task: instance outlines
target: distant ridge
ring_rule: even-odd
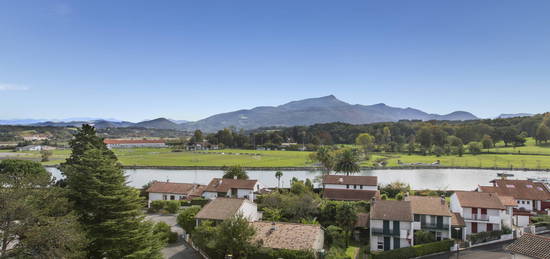
[[[534,115],[535,114],[525,113],[517,113],[513,114],[501,114],[496,118],[501,118],[503,119],[517,117],[530,117]]]
[[[316,98],[312,98],[291,102],[278,106],[266,106],[258,107],[248,110],[240,110],[232,112],[217,114],[201,120],[182,124],[183,130],[189,130],[200,129],[204,131],[211,132],[231,126],[244,129],[253,129],[261,127],[310,125],[318,123],[343,122],[353,124],[365,124],[379,122],[387,122],[403,120],[473,120],[478,119],[475,115],[464,111],[458,111],[445,115],[431,114],[412,108],[404,108],[390,107],[383,103],[371,105],[353,105],[342,101],[338,99],[333,95]]]

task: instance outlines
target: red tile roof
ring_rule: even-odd
[[[525,234],[519,238],[511,244],[505,247],[505,250],[509,251],[515,254],[520,254],[531,258],[544,259],[550,259],[550,238],[538,235],[530,234]]]
[[[462,227],[466,226],[465,222],[462,216],[458,213],[452,213],[451,221],[451,225],[453,226]]]
[[[165,141],[160,139],[152,140],[148,140],[130,139],[104,139],[104,143],[107,144],[132,144],[151,143],[165,143]]]
[[[363,190],[336,189],[323,189],[323,198],[332,200],[353,201],[357,201],[364,200],[368,201],[375,197],[379,197],[379,191]]]
[[[355,184],[358,185],[373,186],[377,186],[377,176],[355,176],[333,175],[325,175],[323,178],[323,184],[334,184],[347,185],[347,184],[351,185]]]
[[[223,220],[227,219],[236,215],[243,203],[251,203],[248,199],[229,198],[225,198],[219,197],[209,202],[196,214],[195,218],[199,219],[216,220]]]
[[[317,250],[322,249],[324,236],[324,232],[320,225],[274,222],[258,221],[260,222],[252,222],[251,225],[255,230],[255,234],[253,238],[253,242],[260,241],[263,247],[267,247],[275,249],[302,250]]]
[[[473,191],[457,191],[455,193],[460,203],[461,207],[477,208],[481,208],[494,209],[504,210],[505,208],[501,201],[496,193],[488,193]]]
[[[248,189],[253,190],[258,180],[229,179],[227,178],[213,178],[206,188],[205,191],[210,192],[226,192],[233,188],[238,189]]]
[[[394,200],[375,200],[371,206],[370,219],[375,220],[387,220],[402,221],[406,221],[413,222],[413,215],[410,201]]]
[[[410,196],[405,199],[411,202],[411,207],[414,214],[431,215],[442,216],[452,216],[449,208],[444,198],[431,196]]]
[[[206,186],[204,185],[184,183],[167,182],[163,182],[155,181],[151,185],[147,190],[147,192],[152,193],[166,193],[183,194],[189,196],[201,196]]]
[[[495,186],[480,186],[480,190],[483,192],[495,192],[500,195],[507,196],[511,196],[515,199],[526,200],[550,200],[550,191],[545,187],[543,183],[534,182],[529,180],[507,180],[500,179],[491,181]]]

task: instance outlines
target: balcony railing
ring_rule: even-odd
[[[399,237],[400,235],[400,231],[398,228],[395,232],[393,229],[389,230],[391,229],[376,228],[372,228],[372,234],[379,235],[394,236]]]
[[[469,220],[474,220],[487,221],[489,220],[489,216],[486,214],[474,214],[467,216],[465,214],[464,219]]]
[[[447,230],[449,229],[449,225],[447,224],[428,223],[427,223],[422,223],[421,226],[422,229],[432,229]]]

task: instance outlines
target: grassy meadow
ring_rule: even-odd
[[[240,165],[246,167],[312,167],[316,164],[308,158],[311,152],[293,151],[266,151],[231,149],[217,150],[198,152],[173,152],[168,148],[138,148],[134,149],[113,149],[121,163],[126,166],[221,166]],[[424,155],[415,154],[409,155],[405,153],[377,153],[371,155],[371,160],[361,162],[361,166],[369,167],[377,165],[377,161],[386,161],[388,167],[400,167],[399,161],[403,163],[421,163],[430,164],[440,160],[440,166],[450,167],[511,168],[550,169],[550,143],[536,146],[534,140],[529,138],[525,147],[504,147],[504,143],[497,143],[496,148],[489,149],[489,153],[483,153],[478,155],[464,154],[461,158],[455,155],[447,156]],[[0,159],[12,158],[21,159],[40,160],[40,152],[34,151],[22,152],[0,151]],[[55,165],[63,162],[71,150],[54,150],[49,162],[44,162],[45,165]]]

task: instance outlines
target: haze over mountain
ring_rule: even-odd
[[[528,117],[533,116],[533,114],[527,113],[516,113],[512,114],[501,114],[496,118],[504,118],[502,119],[517,117]]]
[[[309,125],[320,123],[341,122],[353,124],[365,124],[379,122],[389,122],[403,120],[473,120],[478,119],[475,115],[464,111],[458,111],[443,115],[427,113],[417,109],[392,107],[382,103],[372,105],[350,104],[338,99],[332,95],[295,101],[277,106],[262,106],[247,110],[241,110],[225,113],[217,114],[198,121],[178,123],[179,121],[163,118],[159,118],[135,123],[126,121],[86,118],[80,120],[60,121],[48,121],[26,120],[17,123],[13,120],[0,124],[20,124],[42,126],[80,126],[85,123],[94,124],[97,128],[120,127],[138,127],[158,129],[186,130],[191,131],[197,129],[207,132],[211,132],[231,126],[247,130],[263,127],[280,126],[286,127],[290,126]]]
[[[412,108],[400,108],[388,106],[382,103],[371,105],[349,104],[338,99],[332,95],[317,98],[313,98],[290,102],[279,106],[266,106],[258,107],[248,110],[242,110],[214,115],[201,120],[182,124],[182,129],[187,130],[199,129],[209,132],[225,128],[231,126],[244,129],[254,129],[260,127],[310,125],[318,123],[341,122],[353,124],[365,124],[379,122],[386,122],[404,120],[473,120],[478,118],[469,112],[459,111],[444,115],[435,114],[431,114]]]

